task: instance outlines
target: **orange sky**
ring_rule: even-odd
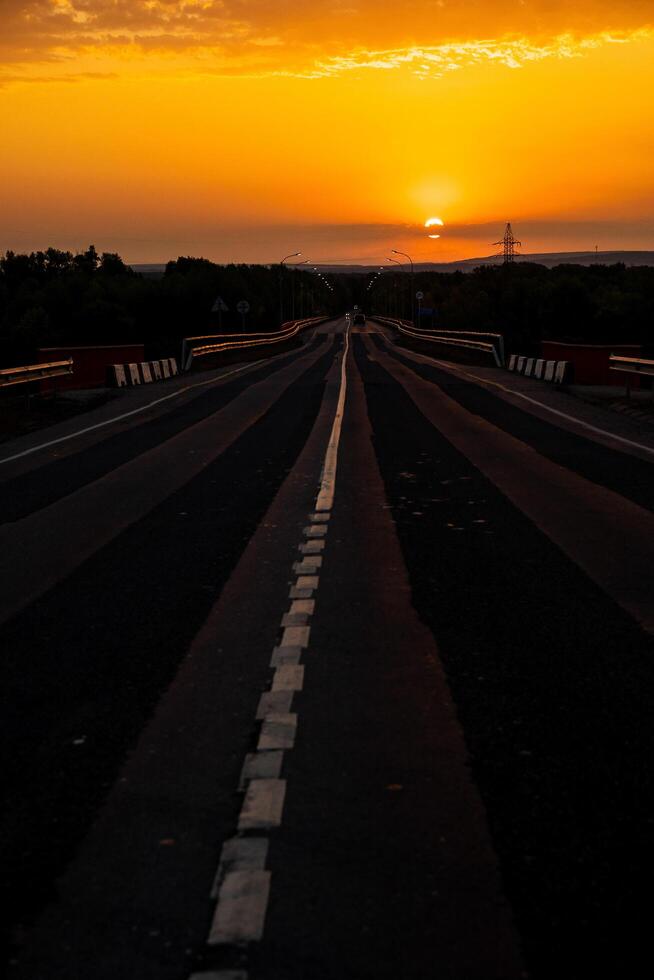
[[[417,261],[443,261],[487,253],[509,219],[527,251],[654,248],[654,119],[649,102],[654,85],[654,6],[650,0],[581,0],[574,4],[548,0],[375,0],[293,0],[0,0],[0,119],[0,248],[82,247],[91,242],[135,262],[162,261],[180,254],[201,254],[219,261],[272,261],[299,249],[316,261],[382,263],[392,246],[410,252]],[[441,240],[429,240],[422,225],[433,214],[446,221]]]

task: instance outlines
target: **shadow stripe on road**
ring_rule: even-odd
[[[597,484],[617,493],[648,510],[654,510],[654,467],[651,463],[625,452],[615,450],[542,419],[509,403],[484,386],[450,374],[446,370],[406,357],[395,347],[385,344],[377,334],[372,334],[371,339],[378,349],[391,356],[424,379],[436,385],[447,395],[468,411],[481,417],[535,449],[539,454]]]
[[[0,825],[7,900],[19,922],[39,909],[112,783],[127,753],[228,579],[246,545],[302,449],[318,415],[322,403],[326,375],[339,347],[332,347],[283,393],[271,409],[196,477],[82,564],[72,575],[0,629],[4,652],[2,742],[5,804]]]
[[[362,340],[354,338],[355,357],[364,382],[375,451],[410,577],[415,608],[434,633],[463,728],[511,903],[523,937],[531,976],[571,980],[635,970],[650,946],[646,895],[654,862],[652,757],[654,753],[654,643],[421,414],[405,390],[379,363],[368,360]]]
[[[289,356],[281,356],[270,363],[223,384],[217,378],[215,387],[207,388],[191,397],[185,404],[171,403],[165,413],[112,435],[107,431],[107,436],[100,441],[74,454],[58,460],[49,461],[40,467],[0,483],[0,524],[20,520],[100,478],[119,466],[133,459],[219,411],[250,386],[273,375],[288,364]],[[303,356],[314,352],[327,340],[327,336],[321,336],[295,354]]]

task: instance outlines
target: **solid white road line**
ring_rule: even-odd
[[[347,385],[346,366],[349,349],[349,325],[345,335],[345,345],[341,367],[340,389],[334,421],[325,458],[322,481],[315,508],[316,512],[331,510],[334,498],[338,451],[343,420]]]
[[[145,405],[138,408],[66,435],[62,436],[0,460],[0,465],[25,457],[39,451],[62,443],[115,423],[142,413],[157,405],[170,400],[196,388],[218,383],[249,368],[262,364],[267,359],[262,359],[242,366],[219,377],[183,387],[168,395],[154,400]]]
[[[654,456],[654,448],[626,438],[586,422],[574,416],[556,409],[551,406],[521,392],[510,388],[500,383],[478,376],[452,365],[450,362],[445,362],[423,355],[417,355],[423,360],[448,370],[453,374],[467,377],[485,386],[494,387],[510,395],[524,400],[556,416],[571,422],[578,426],[626,446],[640,450]],[[386,343],[390,347],[388,339],[382,334]]]

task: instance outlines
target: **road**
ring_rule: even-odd
[[[649,956],[649,885],[654,867],[654,593],[650,584],[654,552],[654,433],[546,386],[493,369],[451,365],[398,348],[374,322],[351,331],[341,319],[322,325],[300,349],[263,362],[175,380],[169,387],[136,391],[79,418],[6,445],[0,450],[1,547],[0,640],[3,651],[3,860],[10,977],[16,980],[286,980],[583,978],[634,973]]]

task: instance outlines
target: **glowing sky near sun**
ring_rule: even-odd
[[[315,260],[381,262],[394,246],[425,262],[488,254],[509,219],[528,251],[587,249],[654,248],[654,118],[649,105],[654,83],[654,7],[650,0],[578,0],[404,0],[317,0],[307,5],[285,0],[0,0],[0,250],[89,244],[120,251],[129,261],[162,261],[180,254],[201,254],[219,261],[271,261],[298,249]],[[445,226],[424,227],[431,216],[439,216]]]

